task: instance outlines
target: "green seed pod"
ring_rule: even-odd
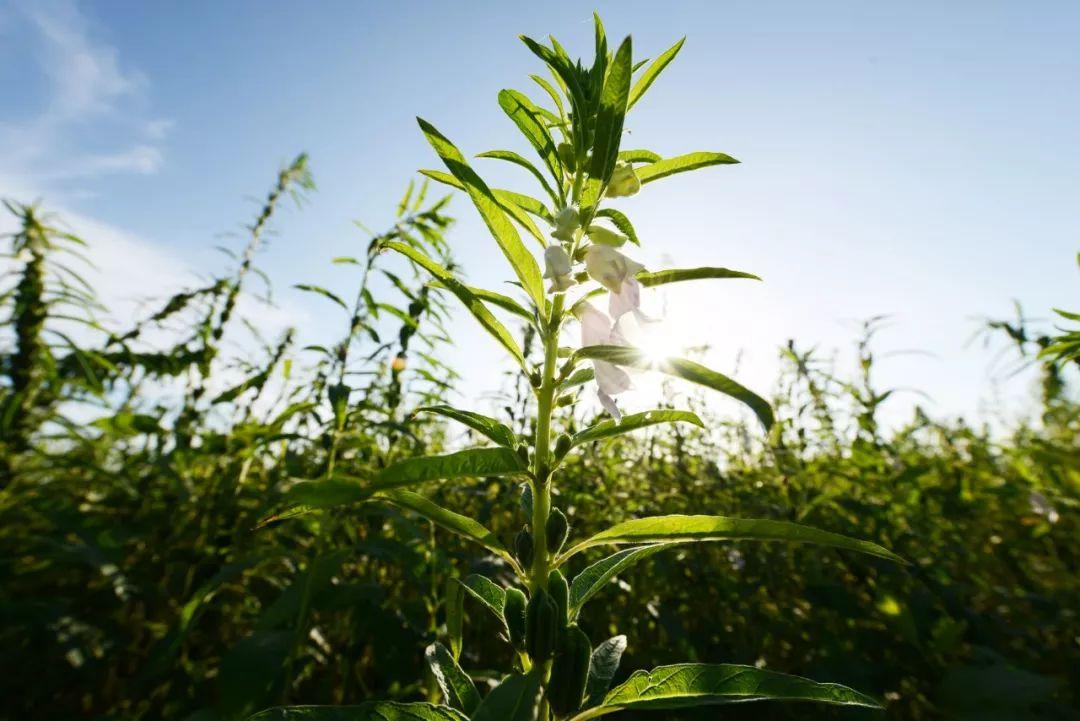
[[[506,591],[503,608],[503,617],[509,632],[510,642],[517,649],[523,649],[526,629],[526,612],[527,600],[525,595],[520,589],[511,588]]]
[[[561,630],[565,622],[560,622],[557,616],[558,610],[550,595],[544,589],[537,589],[528,603],[526,614],[526,648],[534,663],[542,663],[551,658],[554,653]]]
[[[570,437],[565,434],[561,434],[557,439],[555,446],[555,454],[556,458],[561,459],[569,452],[572,442]]]
[[[573,173],[576,167],[576,160],[573,147],[569,143],[563,142],[557,146],[557,150],[559,157],[568,172]]]
[[[552,599],[558,611],[557,617],[560,623],[560,632],[565,626],[568,619],[569,591],[569,585],[565,577],[560,570],[555,569],[550,572],[548,578],[548,592]]]
[[[587,684],[591,660],[592,648],[589,638],[574,624],[562,633],[552,666],[551,674],[546,693],[551,708],[561,717],[569,716],[580,707]]]
[[[515,542],[515,554],[519,562],[523,567],[528,568],[532,563],[534,552],[534,543],[532,535],[526,526],[516,535]]]
[[[568,522],[564,513],[559,508],[553,509],[546,522],[546,542],[549,552],[556,555],[562,548],[568,536],[569,530]]]

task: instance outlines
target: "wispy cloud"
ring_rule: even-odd
[[[46,86],[46,96],[39,112],[12,122],[0,118],[0,150],[6,175],[32,180],[41,185],[117,173],[147,174],[157,172],[163,161],[162,142],[171,127],[171,121],[147,116],[144,108],[149,81],[141,72],[122,63],[117,49],[102,38],[75,0],[16,0],[0,11],[0,41],[19,35],[28,46],[39,79]]]

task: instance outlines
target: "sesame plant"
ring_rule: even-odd
[[[629,370],[654,370],[726,395],[748,406],[767,433],[774,421],[768,402],[734,380],[691,360],[657,357],[627,343],[626,324],[650,322],[639,307],[642,288],[701,279],[754,278],[747,273],[716,267],[647,270],[623,251],[642,242],[628,217],[613,205],[670,175],[738,161],[718,151],[667,156],[621,147],[626,117],[681,48],[682,40],[652,61],[635,62],[629,36],[611,52],[602,23],[595,18],[595,58],[590,66],[574,61],[553,37],[549,45],[521,38],[551,74],[531,76],[553,104],[545,108],[517,90],[501,90],[498,103],[539,155],[539,165],[515,152],[497,149],[480,155],[521,166],[535,178],[542,197],[487,186],[461,151],[431,123],[419,119],[420,129],[449,172],[429,170],[423,174],[466,192],[511,268],[520,298],[467,285],[450,269],[414,245],[389,237],[379,247],[406,256],[460,301],[530,381],[535,399],[527,434],[517,433],[495,418],[443,404],[419,409],[463,424],[492,443],[443,455],[406,458],[365,477],[334,470],[327,479],[298,483],[288,499],[304,510],[373,501],[385,502],[413,512],[487,550],[506,564],[514,583],[503,585],[479,574],[450,582],[444,602],[446,642],[429,645],[425,655],[442,694],[442,704],[369,700],[356,706],[275,708],[256,715],[256,719],[360,719],[447,721],[581,721],[634,710],[674,711],[691,707],[763,700],[802,701],[877,708],[876,700],[849,688],[749,666],[720,663],[684,663],[637,671],[611,689],[627,640],[623,635],[601,640],[577,622],[583,606],[618,574],[637,562],[683,544],[735,540],[811,543],[900,560],[882,546],[790,522],[707,515],[667,515],[629,519],[585,538],[574,537],[567,514],[552,504],[562,465],[591,445],[656,424],[703,424],[694,412],[669,408],[622,416],[614,398],[631,387]],[[510,545],[475,519],[440,506],[412,488],[476,476],[520,479],[523,526]],[[503,670],[493,688],[482,694],[461,662],[465,600],[496,617],[506,643]],[[584,387],[592,387],[610,417],[570,435],[556,433]],[[495,310],[531,325],[542,351],[542,362],[532,365]],[[576,563],[585,551],[623,547],[582,569]],[[574,323],[580,328],[580,345],[569,346],[566,332]],[[520,232],[538,245],[534,256]]]

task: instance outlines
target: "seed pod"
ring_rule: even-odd
[[[569,585],[565,577],[560,570],[555,569],[550,572],[548,578],[548,592],[558,611],[557,617],[560,625],[560,632],[565,626],[568,619],[569,589]]]
[[[526,629],[526,612],[527,600],[525,595],[520,589],[511,588],[506,591],[503,608],[503,617],[508,629],[511,644],[517,649],[523,649]]]
[[[515,553],[519,562],[523,567],[528,568],[532,563],[534,551],[534,543],[532,535],[527,527],[523,527],[516,536],[515,541]]]
[[[544,589],[537,589],[528,603],[526,614],[526,648],[534,663],[543,663],[552,657],[562,628],[565,622],[560,622],[557,616],[558,610],[550,595]]]
[[[553,509],[546,522],[546,542],[549,552],[553,554],[557,554],[563,546],[568,536],[569,530],[568,522],[564,513],[559,508]]]
[[[569,452],[572,442],[570,437],[565,434],[561,434],[558,438],[555,445],[555,454],[556,458],[561,459]]]
[[[546,692],[551,708],[561,717],[570,715],[580,707],[587,684],[590,668],[592,649],[590,640],[578,626],[574,625],[562,632],[553,663],[550,678]]]

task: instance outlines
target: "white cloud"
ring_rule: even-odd
[[[116,48],[97,37],[94,26],[74,0],[26,0],[13,2],[0,25],[0,33],[10,37],[18,34],[30,40],[31,54],[47,86],[47,95],[38,114],[15,122],[0,120],[0,152],[8,175],[54,182],[117,173],[150,174],[161,168],[163,154],[159,145],[171,126],[171,121],[146,117],[142,108],[149,83],[143,74],[122,64]],[[96,147],[92,152],[80,146],[79,137],[94,136]],[[4,53],[0,45],[0,63]]]

